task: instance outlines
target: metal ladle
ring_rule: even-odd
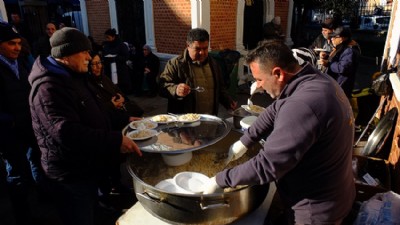
[[[192,91],[203,92],[205,91],[205,88],[200,86],[198,86],[194,88],[189,89]]]

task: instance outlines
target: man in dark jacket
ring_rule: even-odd
[[[37,146],[32,127],[32,122],[29,107],[29,98],[30,86],[28,82],[29,66],[20,59],[20,54],[22,47],[22,40],[20,34],[9,24],[1,22],[0,25],[0,126],[0,156],[5,162],[7,173],[7,185],[13,206],[15,217],[17,224],[29,224],[29,206],[27,200],[28,190],[33,178],[34,181],[39,182],[41,173],[40,162],[40,152]]]
[[[208,57],[209,39],[209,33],[205,30],[200,28],[196,28],[189,31],[186,43],[187,47],[184,51],[183,54],[172,59],[168,62],[164,70],[160,76],[160,95],[168,99],[168,112],[175,113],[200,113],[217,115],[220,102],[226,109],[235,109],[237,104],[229,95],[225,87],[221,70],[214,59]],[[205,92],[197,92],[191,89],[197,86],[205,87]]]
[[[320,60],[324,60],[328,59],[330,53],[333,49],[333,45],[330,39],[329,34],[340,25],[336,18],[327,18],[321,25],[321,33],[313,42],[309,47],[309,49],[313,50],[319,57]],[[320,63],[316,67],[323,72],[326,72],[327,68]]]
[[[49,192],[53,197],[64,225],[93,225],[93,207],[97,200],[97,183],[105,173],[112,159],[118,156],[119,151],[123,153],[134,152],[141,156],[139,148],[132,140],[122,135],[120,131],[113,131],[105,113],[88,87],[87,79],[88,65],[90,58],[89,51],[91,47],[90,42],[85,35],[78,30],[73,28],[66,27],[55,32],[50,39],[51,48],[51,57],[41,57],[36,60],[29,78],[32,88],[30,102],[34,130],[42,155],[42,165],[49,181]]]
[[[53,23],[51,22],[46,24],[46,28],[45,32],[46,34],[38,39],[33,45],[33,55],[36,57],[41,55],[46,56],[46,57],[50,55],[51,51],[50,41],[49,41],[51,37],[56,30],[56,25]]]
[[[132,84],[129,67],[127,64],[130,55],[128,46],[121,40],[115,29],[110,28],[104,33],[105,39],[103,43],[103,47],[102,51],[104,66],[104,72],[125,94],[131,94],[133,90],[132,89]]]
[[[246,61],[250,67],[258,88],[263,88],[272,98],[276,99],[257,119],[238,141],[234,143],[229,152],[230,159],[234,160],[245,154],[247,148],[257,143],[262,137],[267,136],[264,146],[257,155],[241,165],[222,171],[212,178],[204,193],[212,193],[223,187],[234,187],[238,185],[252,185],[276,182],[277,190],[288,211],[288,224],[340,224],[351,209],[355,196],[355,188],[352,167],[352,158],[354,134],[354,120],[352,110],[348,100],[338,84],[329,76],[321,73],[310,65],[300,66],[293,56],[289,48],[282,43],[276,42],[267,42],[261,44],[247,55]]]

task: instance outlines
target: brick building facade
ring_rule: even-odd
[[[145,0],[145,15],[151,18],[151,30],[146,23],[146,42],[152,46],[157,53],[165,53],[174,55],[181,53],[185,46],[186,35],[189,29],[193,27],[202,27],[206,29],[210,32],[210,50],[231,49],[247,52],[242,43],[243,27],[247,24],[243,24],[243,13],[245,1],[241,0],[205,0],[201,1],[195,0]],[[89,34],[94,37],[94,40],[100,44],[103,40],[103,34],[105,30],[111,27],[110,16],[109,1],[105,0],[85,0],[88,20]],[[282,26],[285,33],[288,22],[288,12],[290,0],[258,0],[264,2],[264,8],[263,23],[267,22],[275,16],[281,16]],[[120,23],[125,21],[117,21]]]
[[[87,11],[88,23],[89,34],[93,37],[96,42],[100,44],[104,39],[104,33],[107,29],[111,27],[110,18],[109,8],[107,0],[86,0],[86,7]]]
[[[153,0],[153,13],[154,29],[155,47],[157,48],[157,52],[160,52],[174,54],[179,54],[185,47],[186,35],[189,29],[191,29],[191,5],[190,1],[184,0]]]

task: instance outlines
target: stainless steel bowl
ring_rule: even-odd
[[[230,131],[230,133],[223,139],[215,144],[193,152],[193,158],[189,163],[179,166],[170,167],[164,163],[160,154],[144,152],[142,157],[133,156],[129,157],[128,170],[132,177],[136,196],[139,201],[148,212],[162,220],[174,224],[228,224],[251,212],[261,205],[265,198],[269,189],[269,185],[261,186],[259,185],[225,189],[224,193],[203,195],[201,194],[192,194],[170,193],[155,187],[158,182],[165,179],[171,178],[177,173],[185,171],[190,171],[203,173],[210,177],[225,168],[224,162],[229,148],[233,143],[239,139],[241,134],[235,131]],[[244,156],[238,160],[228,164],[228,167],[232,167],[246,161],[258,153],[259,146],[248,150]]]

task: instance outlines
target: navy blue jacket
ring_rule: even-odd
[[[337,46],[336,50],[332,52],[329,58],[329,62],[327,74],[333,77],[339,84],[345,92],[346,96],[351,97],[352,91],[354,87],[358,65],[359,64],[360,50],[359,45],[354,41],[344,42],[341,45]]]

